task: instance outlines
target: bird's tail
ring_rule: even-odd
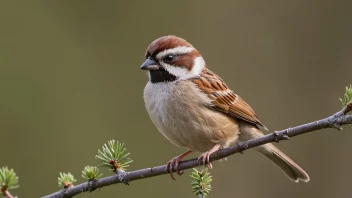
[[[298,165],[291,159],[277,148],[273,145],[269,143],[259,147],[257,147],[257,150],[261,153],[280,168],[292,181],[297,182],[301,181],[306,182],[310,181],[309,175]]]
[[[261,153],[280,168],[292,181],[297,182],[302,181],[307,183],[310,179],[307,173],[298,165],[291,159],[272,144],[270,143],[254,148]],[[241,141],[245,141],[251,139],[260,137],[264,135],[255,125],[248,123],[242,123],[241,126],[241,130],[240,139]]]

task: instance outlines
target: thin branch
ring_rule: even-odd
[[[341,125],[352,124],[352,115],[345,115],[352,110],[352,101],[340,111],[324,119],[279,131],[268,134],[262,137],[242,142],[234,146],[220,150],[210,156],[210,161],[218,160],[237,153],[242,153],[244,150],[272,142],[278,142],[282,140],[286,140],[292,137],[306,133],[326,128],[334,128],[342,131]],[[72,197],[81,193],[92,190],[119,183],[123,183],[128,184],[128,182],[140,179],[143,179],[160,175],[167,174],[166,165],[151,168],[147,168],[129,172],[119,172],[115,175],[103,178],[98,180],[82,183],[76,186],[64,189],[61,190],[43,197],[45,198],[57,198]],[[179,165],[179,170],[189,169],[198,166],[197,158],[181,162]]]
[[[13,196],[10,192],[6,190],[7,191],[4,191],[3,195],[5,196],[3,197],[10,198],[17,198]]]

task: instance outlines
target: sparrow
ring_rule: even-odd
[[[175,165],[175,170],[178,175],[182,175],[183,171],[178,171],[178,164],[183,158],[192,152],[202,152],[198,159],[199,163],[207,164],[211,168],[209,156],[218,150],[240,142],[263,136],[262,130],[267,130],[254,111],[240,96],[228,88],[224,81],[217,75],[209,69],[199,51],[184,39],[171,35],[158,38],[151,43],[147,48],[145,55],[145,62],[141,65],[140,69],[147,70],[149,79],[144,90],[144,96],[145,106],[151,120],[160,132],[164,136],[172,143],[179,147],[188,149],[182,154],[175,157],[167,163],[166,169],[170,174],[172,179],[175,179],[172,173]],[[307,183],[310,179],[307,173],[291,159],[272,144],[269,143],[255,148],[258,151],[279,167],[292,181],[297,182],[302,181]]]

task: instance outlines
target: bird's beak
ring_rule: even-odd
[[[160,66],[155,60],[149,58],[141,65],[140,69],[147,70],[157,70],[161,67]]]

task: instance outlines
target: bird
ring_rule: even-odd
[[[140,69],[147,71],[148,77],[148,81],[145,87],[143,96],[146,110],[152,122],[163,136],[176,146],[187,149],[184,153],[171,159],[166,165],[166,171],[168,171],[172,179],[175,179],[173,175],[173,166],[177,175],[182,175],[183,171],[178,170],[178,166],[182,159],[193,152],[202,152],[198,159],[198,163],[207,164],[209,168],[213,168],[208,157],[213,153],[219,150],[241,142],[261,137],[265,134],[261,131],[267,130],[254,111],[240,96],[230,89],[221,78],[209,69],[199,51],[184,39],[173,35],[168,35],[155,39],[147,48],[145,54],[145,60]],[[268,143],[254,148],[275,164],[287,175],[289,179],[295,182],[303,181],[307,183],[310,179],[306,172],[290,158],[272,144]]]

